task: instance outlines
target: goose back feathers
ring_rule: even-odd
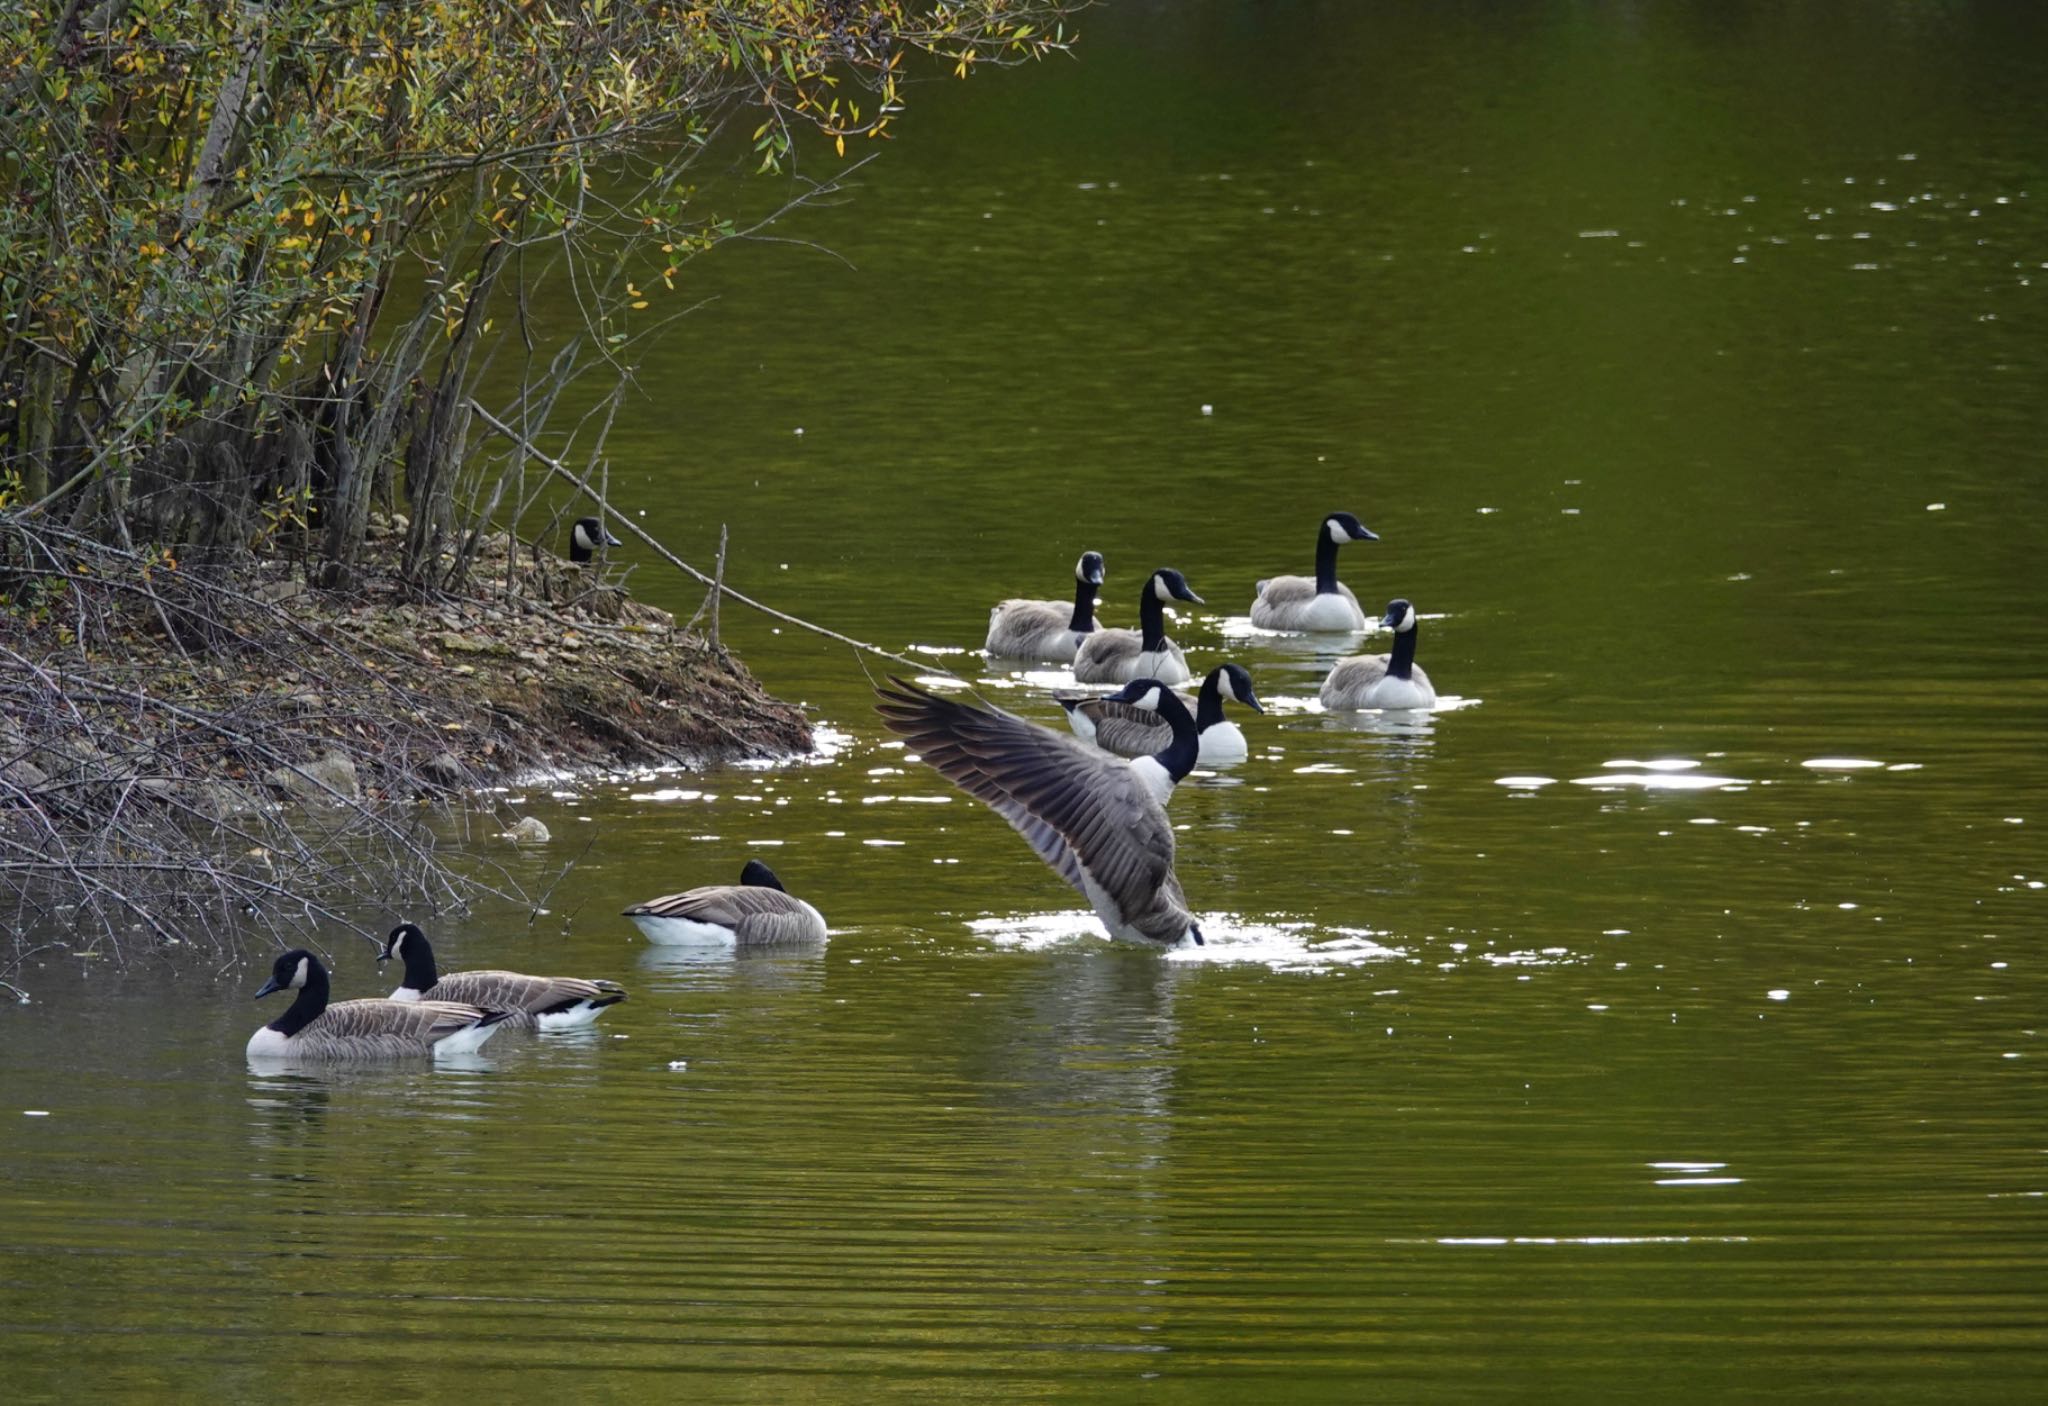
[[[623,911],[651,942],[661,945],[771,946],[822,942],[827,936],[825,921],[814,906],[788,893],[768,865],[751,859],[743,869],[740,884],[705,886],[648,901]]]
[[[1001,816],[1065,882],[1083,895],[1111,935],[1169,947],[1203,940],[1174,871],[1175,840],[1147,768],[1178,781],[1193,763],[1192,718],[1162,682],[1145,680],[1160,697],[1159,705],[1184,719],[1178,754],[1166,762],[1155,757],[1123,762],[1014,715],[933,695],[899,678],[877,689],[882,719],[929,765]]]
[[[389,933],[379,963],[396,958],[404,963],[405,979],[389,998],[399,1002],[454,1001],[505,1013],[507,1028],[536,1029],[569,1028],[593,1023],[606,1008],[627,999],[624,989],[611,981],[527,975],[511,971],[488,969],[442,974],[438,970],[431,944],[417,924],[402,923]]]

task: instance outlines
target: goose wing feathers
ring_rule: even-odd
[[[1163,811],[1126,764],[1006,712],[974,707],[923,692],[899,679],[893,688],[881,688],[879,709],[889,727],[905,737],[924,761],[1007,820],[1058,875],[1093,902],[1096,892],[1106,894],[1128,925],[1150,918],[1161,897],[1184,908],[1173,870],[1175,839]],[[1143,909],[1130,906],[1133,897],[1145,902]]]
[[[732,931],[739,942],[750,944],[791,943],[822,940],[827,934],[814,907],[778,888],[744,885],[710,885],[655,899],[625,910],[624,915],[677,919],[722,927]]]
[[[444,1000],[401,1002],[384,999],[361,999],[333,1003],[288,1041],[292,1047],[310,1053],[324,1052],[402,1056],[428,1050],[437,1042],[485,1021],[487,1013],[475,1006]]]
[[[1356,707],[1370,690],[1387,676],[1388,655],[1348,657],[1336,665],[1325,679],[1319,691],[1319,697],[1325,707]]]
[[[1317,595],[1315,581],[1311,578],[1291,574],[1260,581],[1257,585],[1256,596],[1259,603],[1271,608],[1276,608],[1303,603]]]
[[[1142,636],[1139,631],[1121,628],[1097,629],[1088,635],[1077,652],[1073,672],[1079,681],[1092,683],[1127,682],[1142,652]]]
[[[1251,612],[1252,623],[1262,628],[1290,628],[1313,622],[1316,616],[1311,612],[1319,597],[1315,579],[1307,577],[1290,575],[1273,578],[1259,582]],[[1339,581],[1335,592],[1344,598],[1362,618],[1363,613],[1352,590]]]
[[[1082,709],[1095,725],[1095,745],[1105,751],[1126,758],[1152,755],[1164,749],[1172,743],[1172,728],[1156,711],[1106,699],[1098,699],[1082,705]]]
[[[1010,657],[1033,657],[1042,653],[1060,654],[1071,660],[1075,637],[1070,631],[1072,607],[1045,600],[1014,599],[1002,602],[992,609],[985,648],[989,653]]]
[[[623,988],[612,982],[563,977],[542,977],[501,970],[477,970],[442,975],[432,990],[436,1000],[459,1002],[486,1009],[522,1013],[529,1016],[565,1009],[581,1002],[605,1003],[623,996]]]

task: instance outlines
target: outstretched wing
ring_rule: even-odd
[[[1126,764],[1014,715],[935,696],[897,678],[878,690],[878,710],[891,730],[905,737],[921,759],[1001,815],[1065,881],[1091,899],[1090,888],[1106,894],[1128,924],[1172,881],[1175,838],[1163,811]]]

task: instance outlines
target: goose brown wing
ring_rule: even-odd
[[[360,999],[331,1004],[293,1040],[313,1044],[312,1037],[342,1041],[388,1053],[410,1053],[428,1049],[438,1041],[483,1021],[485,1012],[471,1005],[439,1000],[401,1002],[384,999]]]
[[[1087,896],[1089,883],[1109,897],[1127,923],[1151,907],[1162,888],[1173,883],[1174,838],[1166,816],[1127,765],[1019,717],[931,695],[897,679],[879,690],[879,711],[890,728],[905,737],[925,762],[1001,815],[1065,881]]]
[[[567,977],[542,977],[501,970],[478,970],[441,976],[432,990],[435,1000],[463,1003],[489,1010],[519,1012],[534,1015],[567,1007],[581,1001],[603,999],[607,986],[616,993],[617,985]]]
[[[736,885],[710,885],[650,900],[624,910],[624,916],[643,915],[700,922],[736,929],[753,920],[802,911],[800,904],[783,890],[764,886]]]
[[[1154,710],[1105,699],[1082,706],[1095,724],[1095,743],[1100,748],[1125,758],[1151,755],[1165,749],[1172,742],[1172,727]]]

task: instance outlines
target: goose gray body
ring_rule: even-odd
[[[626,999],[625,989],[610,981],[563,977],[545,977],[492,969],[439,974],[430,942],[418,926],[407,922],[392,929],[378,962],[396,958],[404,962],[405,980],[389,997],[396,1002],[451,1001],[506,1013],[505,1027],[521,1029],[559,1029],[594,1023],[603,1010]]]
[[[641,903],[623,911],[652,942],[662,945],[776,946],[823,942],[828,935],[824,918],[814,906],[786,892],[768,865],[752,859],[743,869],[740,884],[705,886]]]
[[[298,995],[282,1017],[252,1034],[246,1053],[249,1058],[318,1061],[355,1061],[466,1053],[478,1050],[505,1021],[505,1014],[461,1003],[441,1001],[400,1002],[382,999],[360,999],[329,1004],[329,977],[318,959],[302,949],[285,953],[275,962],[271,980],[255,994],[259,997],[281,990],[298,990]]]
[[[1016,829],[1054,872],[1085,897],[1111,936],[1171,947],[1202,940],[1174,870],[1175,838],[1160,801],[1192,764],[1195,747],[1192,719],[1162,681],[1150,680],[1168,713],[1177,711],[1176,752],[1168,761],[1151,756],[1123,762],[1015,715],[935,696],[897,678],[879,689],[878,709],[889,728],[903,736],[923,761],[990,808]]]
[[[1108,697],[1055,695],[1076,735],[1113,755],[1131,758],[1156,754],[1173,742],[1173,725],[1157,711]],[[1197,761],[1203,765],[1241,761],[1248,755],[1248,744],[1240,727],[1223,716],[1222,703],[1227,698],[1263,713],[1247,673],[1238,665],[1227,663],[1210,670],[1198,697],[1195,718],[1198,741]]]
[[[1324,707],[1333,711],[1426,709],[1434,707],[1438,698],[1427,673],[1414,663],[1418,634],[1416,613],[1409,601],[1397,600],[1391,603],[1383,623],[1395,631],[1394,651],[1388,655],[1356,656],[1340,661],[1323,681],[1318,695]]]
[[[984,649],[989,655],[1057,663],[1072,663],[1084,640],[1100,628],[1094,613],[1095,597],[1105,577],[1102,555],[1089,550],[1076,563],[1076,597],[1070,606],[1049,600],[1011,599],[992,607]]]
[[[1330,513],[1318,527],[1316,576],[1285,575],[1258,582],[1250,612],[1251,623],[1258,628],[1312,632],[1360,632],[1368,628],[1368,619],[1352,591],[1336,579],[1337,548],[1345,542],[1378,540],[1374,534],[1348,512]]]
[[[1168,684],[1184,682],[1191,677],[1181,648],[1165,636],[1164,603],[1170,599],[1202,604],[1202,598],[1192,593],[1180,571],[1163,567],[1150,575],[1140,596],[1140,630],[1118,629],[1095,630],[1083,640],[1074,658],[1073,671],[1078,682],[1125,684],[1140,678],[1154,678]]]

